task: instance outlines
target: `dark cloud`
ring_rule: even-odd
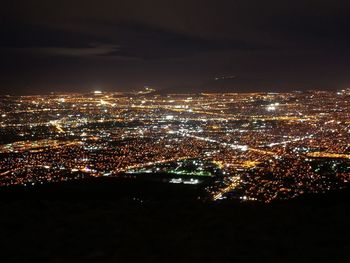
[[[0,43],[0,47],[5,48],[20,49],[30,51],[41,51],[48,54],[67,55],[89,56],[93,54],[111,56],[119,56],[134,57],[144,59],[152,59],[174,57],[189,56],[197,53],[220,50],[238,50],[261,49],[264,47],[255,44],[233,39],[208,39],[165,30],[141,25],[120,23],[116,24],[108,23],[91,23],[96,27],[100,27],[108,30],[108,34],[98,34],[98,30],[87,33],[58,29],[49,28],[41,26],[27,25],[13,26],[3,27],[0,33],[3,37]]]
[[[56,90],[89,90],[97,86],[107,89],[127,89],[145,85],[154,85],[161,88],[173,90],[281,90],[317,88],[337,88],[349,85],[350,37],[347,33],[350,20],[347,14],[350,10],[347,1],[334,0],[330,1],[260,1],[254,0],[188,1],[141,1],[131,0],[125,1],[107,0],[93,1],[85,0],[67,1],[13,0],[0,8],[0,71],[2,92],[36,92]],[[234,74],[238,78],[213,81],[217,75]]]
[[[1,24],[0,33],[2,37],[0,40],[0,47],[24,48],[37,47],[55,47],[59,46],[64,47],[89,47],[91,42],[97,41],[98,37],[84,33],[66,30],[58,29],[40,25],[24,24],[10,23],[9,22]]]

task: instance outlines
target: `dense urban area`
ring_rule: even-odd
[[[162,94],[148,87],[140,91],[130,92],[108,92],[96,91],[86,94],[53,93],[49,95],[25,96],[0,96],[0,188],[18,185],[29,187],[55,182],[97,177],[113,177],[134,180],[151,176],[166,184],[178,184],[184,187],[201,186],[206,194],[197,198],[215,201],[226,199],[230,200],[268,202],[293,198],[310,193],[321,193],[346,187],[350,178],[350,90],[328,91],[311,91],[283,93],[228,93]]]

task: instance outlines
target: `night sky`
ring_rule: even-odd
[[[329,0],[302,1],[224,0],[176,0],[135,1],[101,0],[97,1],[79,0],[52,0],[40,1],[30,0],[20,1],[12,0],[0,5],[0,94],[25,94],[48,93],[54,91],[79,91],[88,92],[96,89],[122,91],[134,90],[149,86],[168,92],[227,91],[280,91],[318,89],[337,89],[350,87],[350,4],[345,1]]]

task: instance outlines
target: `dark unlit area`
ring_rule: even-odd
[[[171,198],[171,188],[154,189],[156,198],[142,198],[130,195],[133,191],[131,185],[115,183],[103,188],[104,182],[95,181],[83,184],[54,184],[44,188],[20,189],[1,192],[0,207],[1,211],[0,224],[1,231],[0,244],[3,262],[31,262],[35,261],[54,262],[209,262],[259,261],[266,260],[272,262],[345,262],[349,256],[348,252],[350,245],[348,223],[350,218],[349,191],[343,190],[324,195],[309,196],[302,199],[270,204],[242,203],[223,202],[219,203],[211,203],[195,200],[188,196],[182,199]],[[119,194],[122,188],[129,195]]]

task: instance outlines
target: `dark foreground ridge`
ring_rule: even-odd
[[[349,261],[350,235],[349,227],[350,217],[350,190],[345,190],[329,193],[325,195],[304,197],[300,199],[266,205],[253,203],[234,203],[230,202],[212,203],[196,199],[192,189],[180,188],[176,185],[161,185],[142,183],[132,184],[127,181],[112,181],[108,178],[48,185],[42,187],[2,189],[0,193],[1,201],[0,234],[1,262],[253,262],[345,262]]]

